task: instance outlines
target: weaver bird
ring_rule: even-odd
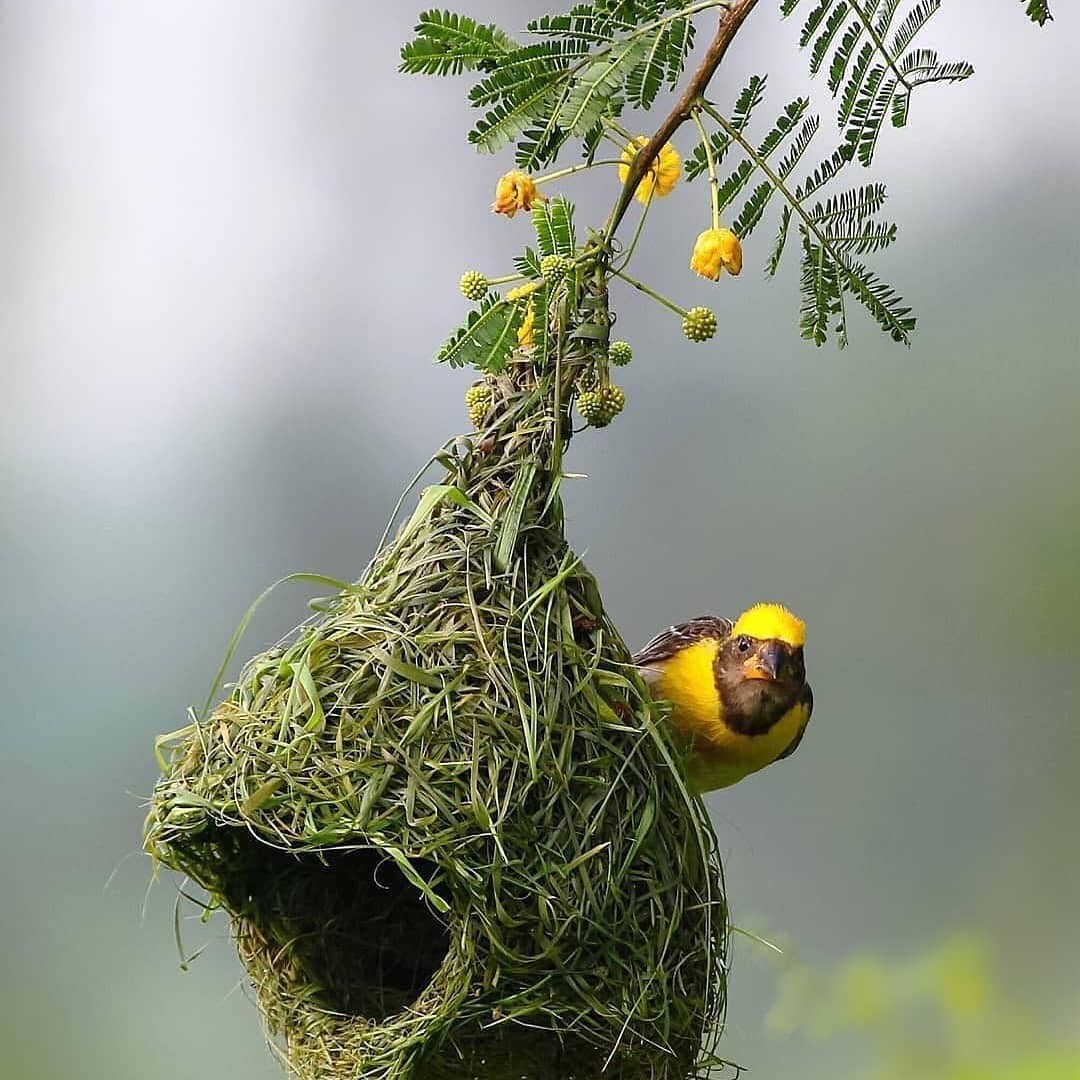
[[[793,753],[801,742],[812,711],[812,692],[805,678],[804,654],[805,624],[779,604],[757,604],[734,621],[706,615],[669,628],[652,639],[633,659],[655,698],[672,702],[671,724],[686,753],[685,766],[690,785],[699,793],[727,786]]]

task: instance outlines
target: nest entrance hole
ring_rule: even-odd
[[[254,978],[276,977],[281,992],[307,998],[330,1012],[381,1022],[415,1001],[429,984],[450,950],[449,928],[389,857],[375,849],[296,854],[271,848],[231,829],[234,843],[246,849],[236,862],[237,876],[225,884],[225,901],[233,915],[238,942]],[[435,877],[435,863],[413,859],[412,866],[427,883]]]

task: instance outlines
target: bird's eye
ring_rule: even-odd
[[[745,636],[742,636],[738,639],[737,644],[738,650],[742,653],[749,651],[751,647],[751,643],[749,638]]]

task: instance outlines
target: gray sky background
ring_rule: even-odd
[[[274,1077],[221,925],[189,931],[219,944],[182,976],[171,939],[172,883],[159,883],[142,912],[149,867],[137,853],[143,802],[154,780],[152,740],[200,699],[237,619],[264,584],[296,568],[354,577],[364,566],[401,488],[437,445],[465,425],[461,399],[468,375],[434,368],[430,357],[465,311],[455,283],[466,267],[499,273],[530,236],[527,221],[488,214],[494,183],[509,157],[483,158],[466,146],[465,83],[397,76],[397,51],[415,21],[411,5],[350,0],[0,2],[0,358],[0,565],[7,611],[0,630],[6,749],[0,761],[0,1025],[10,1077],[187,1078],[211,1056],[206,1076]],[[1078,1035],[1080,869],[1074,856],[1080,746],[1075,626],[1080,590],[1080,346],[1075,311],[1080,280],[1078,11],[1059,0],[1056,24],[1038,31],[1015,0],[951,0],[920,42],[976,64],[973,81],[917,93],[908,130],[887,130],[872,176],[888,181],[902,240],[877,264],[921,316],[913,349],[894,347],[861,315],[844,354],[798,340],[795,262],[770,283],[761,274],[772,226],[752,238],[743,277],[711,285],[685,269],[692,238],[707,221],[707,190],[698,184],[658,204],[636,270],[684,303],[715,306],[724,329],[711,346],[691,346],[662,309],[617,295],[620,334],[635,343],[627,412],[609,430],[576,439],[570,466],[591,475],[568,493],[568,523],[629,642],[705,609],[732,614],[754,599],[781,597],[809,620],[809,664],[818,704],[811,732],[795,758],[709,801],[724,846],[734,917],[791,936],[804,960],[827,965],[864,948],[901,956],[959,928],[987,934],[1017,995]],[[852,1075],[840,1049],[771,1040],[760,1028],[775,985],[738,945],[728,1051],[763,1077]],[[808,81],[789,25],[766,3],[746,26],[712,91],[726,105],[752,71],[769,71],[772,107],[807,89],[830,124],[825,87]],[[303,595],[277,597],[251,631],[247,653],[303,617]],[[566,183],[582,223],[600,221],[615,184],[599,174]],[[531,3],[472,3],[463,10],[516,28],[539,9]]]

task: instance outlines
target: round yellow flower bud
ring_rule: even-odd
[[[718,280],[723,270],[727,269],[730,274],[738,275],[742,268],[742,252],[739,238],[728,228],[711,228],[702,232],[697,238],[690,261],[690,268],[702,277],[712,280]]]
[[[635,194],[639,202],[646,205],[652,196],[663,197],[671,193],[681,175],[681,159],[678,152],[671,143],[667,143],[660,151],[657,157],[651,164],[637,187]],[[640,136],[633,139],[623,151],[618,171],[620,180],[624,183],[628,177],[631,165],[638,152],[646,146],[650,140],[645,136]]]

